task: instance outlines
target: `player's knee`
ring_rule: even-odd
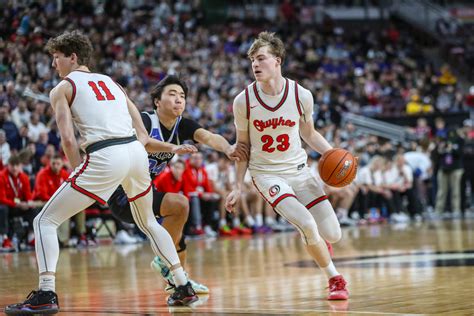
[[[337,227],[337,228],[325,231],[324,234],[322,231],[323,238],[331,244],[336,243],[342,238],[342,233],[340,227]]]
[[[189,212],[189,202],[187,198],[181,195],[179,195],[175,202],[176,208],[176,213],[178,217],[185,221],[187,220]]]
[[[46,217],[45,216],[41,216],[41,214],[40,212],[33,220],[33,227],[36,232],[38,230],[40,226],[48,226],[52,227],[57,228],[59,225],[53,222]]]
[[[311,245],[315,244],[319,242],[321,238],[316,225],[317,224],[311,221],[306,222],[308,223],[304,223],[300,225],[300,231],[301,237],[303,241],[306,245]]]

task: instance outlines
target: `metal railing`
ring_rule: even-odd
[[[397,125],[370,118],[363,116],[350,113],[344,113],[343,116],[343,124],[350,122],[355,126],[360,133],[373,135],[385,138],[402,144],[406,144],[410,141],[415,140],[415,136],[402,126]]]
[[[392,0],[391,12],[408,22],[413,24],[427,32],[432,33],[436,33],[437,23],[442,19],[453,19],[453,18],[446,9],[428,0]]]

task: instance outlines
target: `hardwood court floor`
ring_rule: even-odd
[[[210,287],[211,295],[201,297],[201,303],[191,308],[169,308],[165,305],[166,295],[163,290],[164,282],[148,267],[153,255],[148,244],[125,246],[106,245],[90,250],[62,249],[58,267],[57,282],[61,311],[66,315],[156,315],[177,312],[188,314],[297,314],[302,315],[415,314],[474,315],[474,219],[397,226],[382,225],[343,229],[343,240],[334,246],[336,265],[349,282],[351,297],[347,302],[326,302],[326,280],[306,254],[298,235],[294,233],[284,233],[261,236],[206,240],[193,240],[188,243],[188,270],[194,279],[201,281]],[[0,254],[0,306],[23,300],[30,290],[37,287],[36,262],[34,252],[24,253]]]

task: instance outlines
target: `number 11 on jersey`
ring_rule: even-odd
[[[115,96],[111,93],[109,89],[103,81],[98,81],[97,84],[92,81],[87,82],[92,89],[98,101],[111,100],[115,100]],[[105,97],[99,89],[98,85],[105,94]]]

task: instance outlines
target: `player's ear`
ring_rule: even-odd
[[[280,57],[276,57],[277,64],[281,66],[281,58]]]
[[[77,54],[73,52],[71,55],[71,63],[75,63],[75,62],[77,63],[78,62],[78,58]]]

